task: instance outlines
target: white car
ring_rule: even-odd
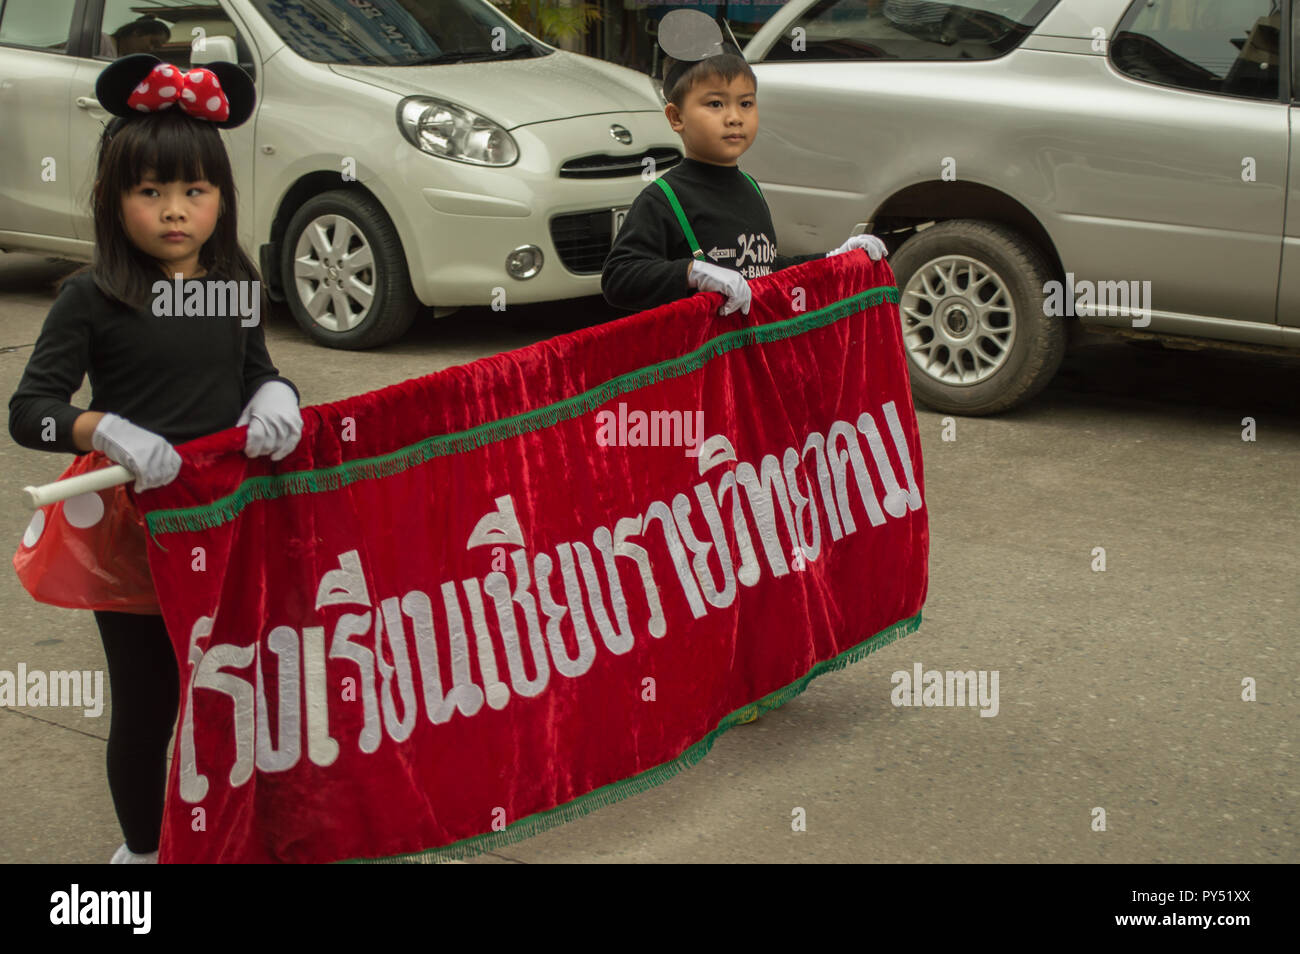
[[[338,348],[365,348],[391,341],[406,330],[423,304],[442,314],[459,306],[536,302],[599,294],[600,273],[614,233],[650,170],[663,171],[682,157],[653,85],[645,74],[546,45],[525,32],[485,0],[196,0],[177,6],[150,0],[5,0],[0,15],[0,111],[6,129],[0,155],[0,250],[35,252],[88,261],[94,246],[89,196],[98,137],[110,116],[94,98],[95,81],[105,65],[118,56],[147,51],[183,68],[219,60],[237,62],[253,77],[258,95],[254,117],[237,129],[224,132],[240,197],[240,241],[260,268],[274,300],[286,300],[297,321],[316,341]]]

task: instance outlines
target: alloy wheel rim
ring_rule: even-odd
[[[328,214],[317,217],[307,224],[297,242],[294,259],[294,277],[297,294],[304,308],[317,325],[332,332],[346,332],[360,325],[369,314],[375,295],[375,272],[372,248],[363,234],[351,220],[341,215]]]
[[[1006,281],[988,265],[968,256],[950,255],[930,260],[914,273],[903,292],[900,304],[904,343],[911,362],[933,380],[949,385],[968,386],[985,381],[1005,365],[1016,339],[1017,311]]]

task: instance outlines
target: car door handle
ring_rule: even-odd
[[[75,102],[78,107],[84,109],[94,108],[99,109],[103,108],[96,98],[92,97],[82,96],[76,98]]]

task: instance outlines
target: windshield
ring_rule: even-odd
[[[799,45],[787,39],[775,43],[765,60],[863,60],[867,59],[934,60],[993,59],[1017,47],[1060,0],[820,0],[806,9],[791,28],[802,29]]]
[[[405,66],[532,57],[551,53],[516,27],[484,0],[252,0],[255,7],[295,53],[314,62],[367,66]]]

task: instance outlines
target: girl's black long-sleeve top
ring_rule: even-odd
[[[84,410],[114,413],[177,444],[234,426],[244,406],[261,385],[274,379],[298,389],[277,371],[267,352],[262,322],[244,327],[239,316],[158,316],[149,308],[135,310],[102,294],[88,270],[66,279],[45,321],[20,382],[9,403],[9,431],[14,440],[24,447],[81,454],[73,442],[73,423]],[[68,402],[88,374],[93,395],[88,409],[78,408]],[[222,280],[212,273],[199,281],[206,282]]]
[[[737,270],[748,279],[804,262],[822,258],[823,254],[785,256],[777,254],[776,233],[766,201],[737,166],[722,166],[686,158],[661,176],[672,188],[708,262]],[[687,269],[693,253],[669,201],[661,187],[652,182],[636,197],[613,243],[602,270],[602,294],[612,306],[643,311],[696,293],[687,280]]]

